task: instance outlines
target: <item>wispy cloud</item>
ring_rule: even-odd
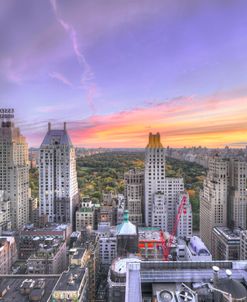
[[[57,20],[62,27],[69,36],[71,41],[73,50],[78,62],[82,68],[82,74],[80,80],[80,87],[78,88],[81,88],[85,91],[86,99],[88,103],[89,107],[92,111],[94,113],[95,113],[95,109],[94,98],[96,94],[96,84],[91,80],[94,80],[94,76],[93,72],[84,55],[80,48],[77,33],[73,25],[65,21],[59,14],[58,10],[57,1],[55,0],[50,0],[55,16]]]
[[[68,86],[72,87],[73,85],[63,74],[56,72],[53,72],[49,73],[49,75],[50,77],[59,81]]]

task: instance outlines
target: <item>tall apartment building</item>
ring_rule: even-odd
[[[74,213],[78,200],[78,188],[76,170],[75,150],[66,129],[66,123],[64,123],[64,129],[60,130],[52,130],[50,122],[48,125],[48,131],[40,147],[39,160],[39,195],[40,205],[39,212],[40,216],[48,215],[48,222],[57,222],[61,223],[68,222],[73,223]]]
[[[10,209],[11,227],[14,229],[21,229],[24,224],[28,223],[29,217],[29,198],[28,194],[29,186],[29,172],[28,147],[25,138],[20,132],[19,128],[14,127],[14,122],[2,120],[0,126],[0,190],[4,191],[8,194],[10,202]]]
[[[133,223],[139,226],[143,224],[144,210],[144,172],[142,171],[138,171],[133,169],[128,172],[124,174],[125,190],[125,194],[126,206],[128,210],[129,214],[129,220]]]
[[[238,228],[247,229],[247,193],[246,189],[247,183],[247,163],[240,159],[227,159],[216,156],[209,160],[209,170],[206,178],[204,182],[203,190],[200,195],[200,225],[201,237],[209,248],[211,248],[212,234],[213,227],[221,226],[233,228]]]
[[[145,157],[145,220],[146,226],[150,226],[159,227],[163,230],[171,233],[173,231],[173,227],[175,223],[177,211],[177,202],[179,198],[179,194],[184,191],[184,185],[183,178],[171,178],[165,177],[165,150],[160,141],[160,134],[158,133],[154,135],[150,132],[149,137],[149,142],[146,148]]]
[[[209,170],[207,176],[204,181],[203,188],[200,194],[200,235],[203,241],[211,251],[211,246],[212,234],[213,228],[217,226],[227,226],[227,210],[228,188],[228,184],[229,170],[228,161],[217,156],[209,159]]]
[[[146,148],[145,155],[145,220],[146,226],[153,226],[152,215],[154,207],[154,202],[159,203],[162,198],[164,199],[165,183],[165,150],[162,145],[160,141],[160,133],[155,134],[149,133],[149,142]]]
[[[240,159],[231,159],[229,162],[229,190],[228,213],[228,225],[232,227],[240,227],[243,229],[247,229],[247,171],[247,162]]]

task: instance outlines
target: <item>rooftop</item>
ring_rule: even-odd
[[[76,248],[76,250],[73,255],[72,258],[73,259],[81,259],[86,250],[86,248]]]
[[[78,291],[83,278],[86,270],[85,269],[78,266],[74,266],[76,267],[69,267],[71,268],[67,271],[63,272],[59,280],[54,289],[54,291]]]
[[[66,123],[63,130],[54,130],[50,128],[50,124],[48,130],[48,131],[41,145],[41,147],[44,147],[48,145],[62,145],[71,146],[72,148],[72,143],[66,129]]]
[[[25,302],[30,301],[28,294],[21,294],[21,285],[23,289],[26,288],[28,292],[28,285],[32,293],[33,290],[33,294],[41,296],[40,302],[47,302],[52,291],[55,285],[59,278],[59,275],[36,276],[30,275],[2,275],[0,278],[0,293],[2,294],[5,290],[5,289],[9,288],[4,296],[3,301],[8,302],[16,301],[21,302]],[[42,285],[44,290],[37,287],[42,287]],[[41,282],[42,279],[45,282]]]
[[[122,224],[118,225],[117,226],[117,235],[137,235],[137,227],[129,221],[129,217],[127,209],[125,212],[124,210],[124,222]]]
[[[240,233],[242,230],[241,228],[237,228],[231,229],[227,227],[215,227],[214,230],[216,233],[221,235],[227,239],[228,240],[240,240]]]

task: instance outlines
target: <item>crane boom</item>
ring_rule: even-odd
[[[165,242],[164,235],[163,237],[162,244],[163,252],[163,256],[165,261],[168,261],[168,259],[173,241],[176,234],[178,225],[182,214],[186,214],[186,207],[185,209],[186,201],[186,195],[184,195],[178,208],[178,210],[172,232],[170,235],[168,242]]]

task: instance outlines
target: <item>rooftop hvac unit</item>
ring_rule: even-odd
[[[174,302],[176,301],[174,295],[171,291],[165,290],[160,291],[162,292],[157,292],[157,302]]]
[[[186,290],[182,290],[176,294],[177,298],[179,302],[195,302],[196,300],[195,295],[193,293],[189,292]]]

